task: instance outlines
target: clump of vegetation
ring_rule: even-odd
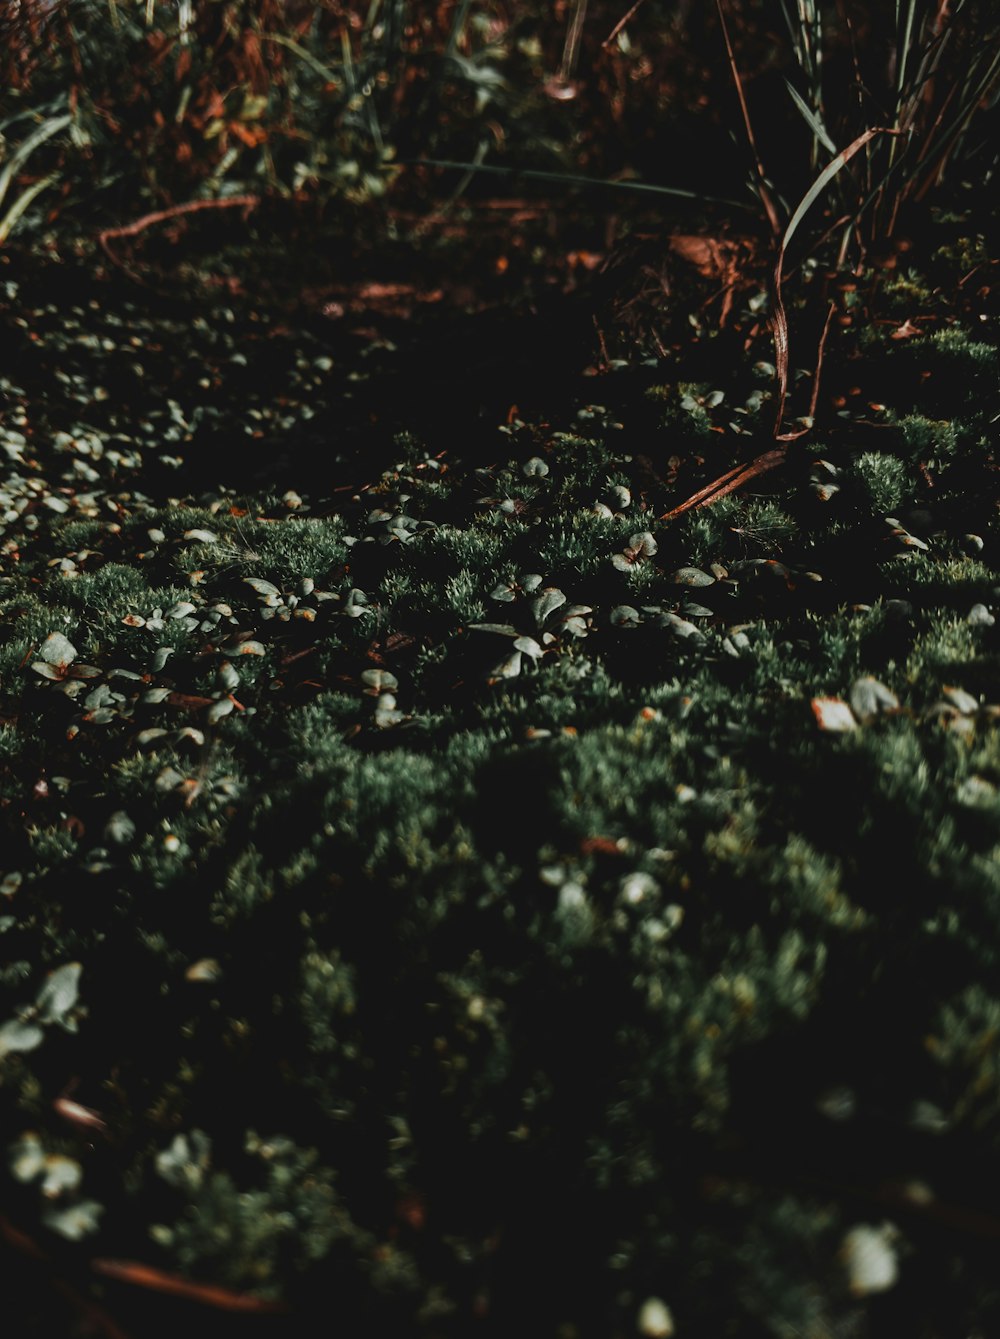
[[[951,1268],[965,1247],[930,1236],[936,1204],[974,1209],[963,1167],[993,1168],[996,1152],[979,1079],[992,994],[997,705],[992,690],[995,518],[971,546],[946,472],[929,498],[912,421],[885,410],[884,446],[854,453],[838,429],[813,473],[776,474],[768,499],[730,497],[664,524],[678,487],[650,477],[630,450],[628,416],[591,403],[568,420],[499,431],[487,465],[400,436],[388,461],[349,495],[311,491],[305,456],[272,494],[214,488],[180,502],[168,490],[195,438],[196,384],[146,427],[125,398],[111,429],[77,419],[136,329],[86,308],[33,331],[74,393],[15,390],[22,426],[9,428],[3,588],[4,912],[0,1083],[11,1211],[47,1255],[80,1243],[108,1300],[170,1285],[191,1305],[258,1307],[293,1326],[325,1296],[332,1270],[345,1316],[379,1315],[405,1333],[463,1333],[480,1313],[502,1328],[530,1302],[542,1334],[601,1315],[612,1330],[667,1311],[679,1327],[781,1332],[815,1317],[885,1316],[902,1327],[926,1304],[924,1281],[989,1324],[988,1279]],[[950,431],[956,442],[978,440],[998,406],[988,395]],[[214,309],[202,327],[222,363],[239,338]],[[258,414],[298,421],[294,396],[269,404],[262,379]],[[243,396],[211,409],[214,433],[247,412]],[[877,1269],[859,1237],[888,1221]],[[289,357],[305,370],[323,356],[304,335]],[[174,364],[149,354],[141,395]],[[706,1294],[706,1270],[729,1280]]]

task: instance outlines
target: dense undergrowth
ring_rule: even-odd
[[[662,524],[679,495],[666,463],[699,461],[706,475],[769,441],[775,369],[744,361],[703,384],[678,357],[588,378],[544,419],[468,420],[464,449],[389,426],[373,439],[352,429],[351,397],[389,374],[393,349],[351,355],[302,330],[259,336],[260,306],[227,298],[184,322],[141,295],[102,305],[103,286],[48,317],[29,281],[8,334],[22,345],[23,384],[6,376],[2,630],[2,1124],[7,1226],[35,1241],[36,1267],[150,1336],[213,1304],[234,1333],[386,1325],[401,1333],[668,1334],[989,1333],[998,1321],[990,1257],[997,1186],[997,859],[1000,789],[994,422],[1000,406],[993,323],[945,319],[916,272],[884,289],[888,322],[863,337],[885,399],[838,417],[753,489]],[[254,452],[258,483],[208,482],[236,435]],[[23,1314],[54,1325],[45,1287],[29,1273]],[[147,1289],[181,1277],[189,1295],[165,1300]],[[893,340],[904,319],[925,316],[929,333]],[[175,489],[201,457],[202,488]]]
[[[5,15],[0,153],[0,376],[0,1241],[13,1334],[149,1339],[208,1324],[223,1337],[388,1333],[421,1339],[481,1336],[982,1339],[1000,1331],[995,1259],[1000,1187],[1000,757],[997,250],[982,198],[993,171],[1000,41],[990,6],[976,3],[639,5],[451,3],[140,5],[72,0]],[[622,204],[640,186],[657,211]]]

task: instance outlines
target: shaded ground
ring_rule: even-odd
[[[208,1315],[236,1335],[369,1323],[403,1334],[631,1334],[649,1299],[665,1298],[683,1334],[961,1334],[995,1327],[997,826],[999,822],[995,421],[1000,409],[990,263],[961,219],[872,293],[818,270],[793,314],[802,411],[828,294],[837,302],[817,430],[750,488],[662,524],[664,512],[773,443],[774,368],[750,241],[721,238],[745,250],[725,328],[726,259],[641,239],[600,276],[601,235],[587,222],[560,249],[508,255],[503,227],[486,227],[465,275],[433,247],[416,283],[408,254],[345,281],[329,271],[172,297],[156,252],[142,289],[123,274],[7,263],[4,558],[0,632],[4,934],[3,1005],[6,1041],[0,1124],[11,1167],[4,1200],[26,1334],[64,1325],[53,1279],[78,1332],[117,1325],[146,1339]],[[882,1225],[899,1281],[880,1289],[851,1260],[851,1231]],[[232,1309],[254,1303],[290,1307],[279,1317]]]

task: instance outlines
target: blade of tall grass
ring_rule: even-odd
[[[27,137],[17,148],[0,174],[0,204],[4,199],[13,179],[29,156],[43,143],[71,124],[73,118],[69,113],[61,116],[47,119],[35,132]]]
[[[57,181],[60,175],[57,171],[38,180],[21,193],[0,221],[0,245],[4,244],[20,218],[39,194]]]
[[[913,30],[916,19],[917,0],[908,0],[905,5],[896,0],[895,8],[896,26],[896,50],[895,57],[896,89],[895,118],[898,125],[905,90],[907,86],[906,75],[913,39]]]
[[[831,155],[836,155],[837,149],[819,115],[805,101],[791,82],[786,79],[786,85],[795,105],[805,120],[813,134],[814,140],[818,140]]]
[[[750,212],[753,207],[744,201],[706,195],[704,192],[635,181],[619,181],[558,172],[464,161],[427,158],[416,158],[401,160],[401,166],[418,166],[501,175],[573,186],[608,188],[675,197],[705,202]]]
[[[312,52],[293,39],[282,34],[272,33],[263,33],[261,37],[265,41],[279,45],[289,50],[328,82],[336,86],[340,84],[340,76],[316,57]]]
[[[340,31],[343,65],[345,80],[349,93],[353,96],[357,88],[354,65],[353,53],[349,31],[345,25]]]
[[[589,0],[575,0],[572,17],[567,32],[559,75],[560,82],[566,84],[571,81],[575,72]]]
[[[819,175],[803,197],[787,224],[779,247],[773,279],[774,313],[772,319],[772,331],[775,345],[777,374],[779,386],[778,406],[774,435],[777,440],[791,440],[799,434],[781,434],[789,379],[789,330],[782,290],[784,262],[787,249],[800,224],[831,181],[854,156],[878,135],[899,133],[892,129],[882,127],[868,128],[833,159]]]
[[[823,137],[816,129],[816,124],[823,125],[823,93],[821,72],[823,51],[822,16],[814,0],[797,0],[794,16],[787,0],[781,0],[781,7],[797,62],[806,82],[810,101],[801,100],[811,114],[805,118],[814,132],[809,159],[814,170],[820,157],[818,150],[821,143],[826,147]]]
[[[776,208],[767,185],[767,180],[749,112],[742,81],[730,35],[722,0],[715,0],[727,53],[730,69],[740,106],[745,129],[754,164],[757,194],[763,206],[773,233],[776,237],[780,232],[780,225]]]

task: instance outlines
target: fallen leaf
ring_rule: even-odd
[[[812,699],[811,706],[819,726],[823,731],[838,732],[847,732],[856,729],[858,724],[848,704],[838,698],[818,697]]]

